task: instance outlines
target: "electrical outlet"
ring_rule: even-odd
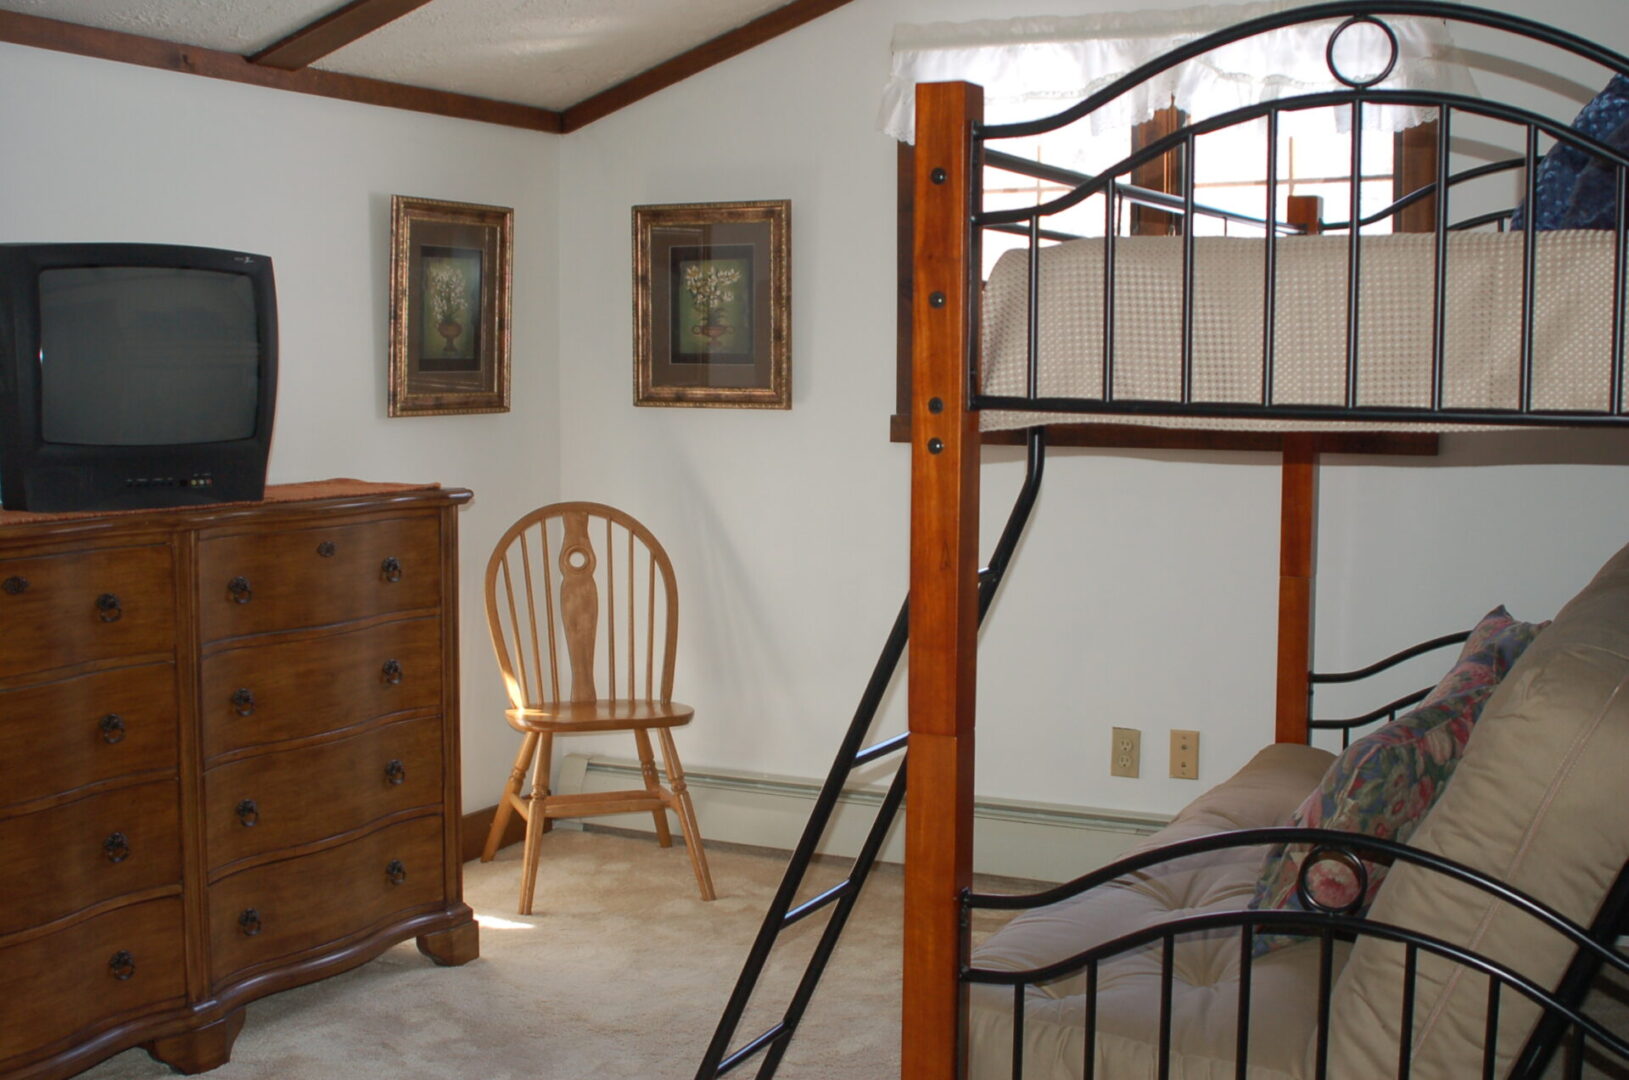
[[[1113,732],[1110,776],[1134,778],[1139,777],[1140,745],[1140,731],[1136,729],[1114,727]]]
[[[1185,779],[1199,779],[1199,735],[1198,731],[1182,730],[1171,730],[1170,773],[1171,777]]]

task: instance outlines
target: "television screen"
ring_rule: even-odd
[[[252,280],[243,274],[171,267],[101,266],[44,269],[39,276],[40,436],[45,443],[112,446],[150,446],[199,444],[251,438],[256,430],[261,358],[256,299]]]

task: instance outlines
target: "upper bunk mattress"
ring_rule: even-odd
[[[1540,410],[1609,410],[1617,252],[1615,233],[1559,230],[1536,235],[1533,335],[1533,408]],[[1445,407],[1510,410],[1519,406],[1525,240],[1522,233],[1464,232],[1449,236],[1446,263]],[[1358,324],[1358,405],[1426,409],[1431,401],[1436,256],[1433,233],[1362,237]],[[1345,236],[1295,237],[1276,242],[1273,403],[1340,407],[1345,401],[1348,317],[1349,241]],[[1194,239],[1193,398],[1198,403],[1261,403],[1267,243],[1259,238],[1203,237]],[[1181,397],[1183,237],[1117,238],[1114,248],[1114,399],[1177,402]],[[1039,253],[1039,396],[1102,399],[1105,241],[1084,239],[1048,246]],[[1028,250],[1018,249],[1001,256],[985,288],[981,379],[984,394],[1024,396],[1028,379]],[[1112,422],[1249,430],[1463,430],[1466,425],[1111,415]],[[980,416],[985,431],[1087,419],[1080,414],[986,410]]]

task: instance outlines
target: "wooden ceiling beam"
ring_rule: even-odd
[[[265,49],[250,56],[249,60],[256,64],[288,71],[299,70],[427,4],[431,0],[354,0],[343,7],[303,27]]]
[[[287,71],[254,63],[240,54],[179,44],[147,37],[13,12],[0,12],[0,41],[330,98],[554,133],[561,132],[561,114],[551,110],[312,69]]]
[[[851,0],[793,0],[784,5],[564,110],[562,132],[571,132],[789,31],[847,4]]]

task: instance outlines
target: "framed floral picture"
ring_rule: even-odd
[[[789,228],[790,202],[780,201],[634,206],[635,405],[645,406],[698,406],[790,409]]]
[[[391,220],[389,416],[507,412],[510,404],[510,312],[512,209],[393,195]]]

